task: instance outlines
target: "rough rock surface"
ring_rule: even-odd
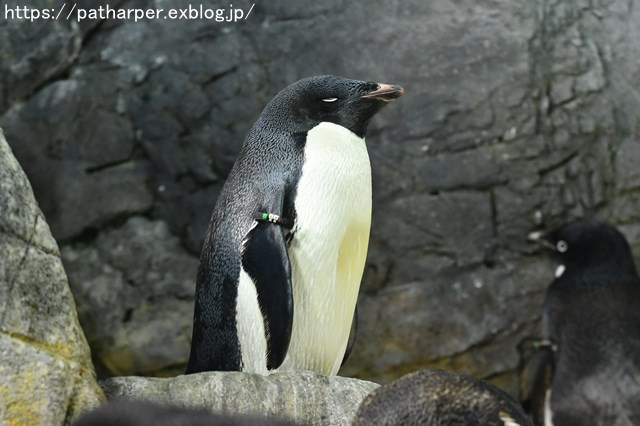
[[[14,157],[0,129],[0,361],[0,423],[7,425],[65,425],[83,410],[98,404],[103,396],[96,382],[88,346],[77,319],[74,302],[69,288],[56,243],[35,200],[27,178]]]
[[[34,87],[31,75],[13,73],[0,120],[29,176],[54,234],[65,246],[92,245],[106,236],[128,240],[127,217],[143,215],[154,222],[163,221],[189,254],[197,256],[213,204],[248,129],[268,99],[288,83],[305,76],[328,73],[403,84],[407,95],[372,120],[368,142],[374,176],[374,218],[369,255],[360,301],[360,333],[352,358],[342,373],[384,382],[419,367],[452,367],[495,382],[516,393],[517,343],[538,329],[543,292],[554,271],[526,241],[527,233],[539,227],[551,227],[576,218],[593,216],[620,226],[640,256],[640,179],[636,159],[640,157],[640,75],[636,60],[640,55],[640,9],[633,0],[592,1],[582,0],[405,1],[323,2],[275,0],[256,4],[250,18],[238,23],[163,20],[86,22],[79,28],[48,24],[83,38],[76,62],[56,59],[61,50],[36,38],[9,41],[9,46],[29,42],[45,52],[56,77]],[[132,342],[154,326],[133,316],[120,327]],[[99,273],[105,258],[96,256],[92,267],[68,264],[71,277],[93,270],[103,280],[114,272]],[[158,372],[187,361],[181,345],[176,345],[172,361],[158,363]],[[7,61],[24,61],[26,49],[3,47]],[[138,251],[146,260],[160,254],[155,244]],[[120,4],[149,8],[162,2],[132,0]],[[196,271],[183,268],[176,282],[192,281]],[[111,370],[134,373],[129,359]],[[11,32],[30,26],[29,22],[11,22]],[[90,335],[92,343],[113,338],[110,334]],[[79,310],[90,313],[96,306],[88,303]],[[188,7],[187,0],[172,3],[171,7]],[[234,6],[248,9],[250,2],[233,2]],[[203,1],[204,6],[220,7],[216,1]]]
[[[175,406],[174,404],[160,404],[142,400],[124,399],[117,399],[83,415],[74,422],[71,426],[95,426],[99,425],[110,426],[122,425],[131,426],[254,426],[301,426],[300,424],[274,417],[216,414],[207,409]]]
[[[89,337],[95,364],[103,375],[121,375],[129,373],[140,375],[173,375],[182,373],[185,367],[179,363],[176,367],[176,354],[179,361],[188,357],[192,327],[195,279],[193,274],[197,266],[197,260],[183,251],[177,238],[170,234],[165,223],[136,217],[130,219],[121,227],[101,233],[91,244],[76,243],[62,248],[62,258],[69,272],[69,283],[79,306],[78,315],[83,328]]]
[[[77,58],[80,51],[82,40],[78,31],[74,30],[74,26],[71,22],[63,20],[32,20],[19,19],[14,9],[18,6],[24,7],[25,3],[18,0],[7,0],[2,3],[2,19],[0,25],[0,39],[4,40],[0,48],[0,55],[3,59],[0,64],[0,112],[4,111],[12,104],[17,101],[30,96],[50,79],[55,78],[64,73]],[[29,3],[30,7],[43,9],[50,4],[45,0],[37,0]],[[13,11],[5,14],[8,9]]]
[[[266,376],[253,374],[230,372],[217,372],[180,376],[171,379],[132,377],[118,377],[105,380],[101,384],[108,399],[123,397],[148,400],[156,403],[205,408],[217,413],[265,416],[274,416],[307,425],[329,426],[350,425],[361,402],[370,392],[377,388],[377,384],[356,379],[323,376],[312,372],[301,371],[297,372],[276,373]]]

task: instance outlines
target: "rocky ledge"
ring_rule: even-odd
[[[181,376],[173,378],[117,377],[105,380],[101,384],[108,399],[125,398],[146,400],[161,404],[205,408],[220,414],[234,414],[284,418],[300,424],[327,426],[350,425],[361,402],[368,394],[379,386],[375,383],[349,378],[333,376],[329,377],[306,371],[275,373],[268,376],[234,372],[212,372]]]

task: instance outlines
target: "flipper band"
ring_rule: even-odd
[[[254,214],[254,219],[258,221],[263,221],[272,223],[286,227],[290,227],[289,220],[278,215],[270,213],[263,212],[259,212]]]
[[[553,352],[557,352],[557,346],[555,343],[550,340],[539,340],[532,342],[533,349],[547,348],[551,349]]]

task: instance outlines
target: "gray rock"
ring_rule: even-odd
[[[360,296],[358,338],[351,358],[341,373],[358,377],[371,375],[379,382],[389,382],[418,368],[437,368],[460,371],[476,376],[490,376],[498,384],[513,394],[517,394],[513,373],[504,374],[519,364],[517,346],[523,335],[535,334],[538,312],[529,307],[541,304],[546,285],[553,279],[553,267],[531,262],[522,261],[507,265],[507,269],[481,267],[465,270],[464,275],[454,269],[424,281],[388,287],[372,295],[364,294]]]
[[[616,184],[618,190],[622,192],[627,191],[638,191],[640,187],[640,140],[626,140],[621,145],[616,155],[616,164],[615,162],[617,177]]]
[[[133,426],[186,426],[278,426],[300,426],[300,424],[272,417],[266,417],[214,414],[205,409],[178,407],[173,404],[159,404],[139,400],[119,399],[103,405],[97,409],[85,414],[78,419],[72,426],[122,425]]]
[[[69,80],[52,83],[32,98],[33,102],[26,106],[19,105],[6,114],[6,119],[20,124],[6,133],[15,139],[15,151],[18,158],[34,167],[30,178],[44,210],[49,213],[49,221],[56,239],[64,241],[131,215],[150,210],[153,200],[148,188],[150,168],[147,161],[136,158],[134,154],[134,134],[130,122],[114,111],[118,99],[109,95],[113,90],[107,81],[95,79],[87,83]],[[86,99],[83,94],[90,91],[96,95]]]
[[[397,197],[384,207],[389,217],[375,216],[373,227],[377,230],[376,235],[386,246],[394,263],[393,275],[397,277],[398,281],[405,282],[422,278],[432,270],[440,271],[448,267],[481,263],[490,253],[493,242],[493,232],[491,198],[489,193],[476,191],[472,192],[456,191],[436,195],[420,194]],[[472,221],[464,220],[472,211],[476,220]],[[464,240],[466,244],[459,244]]]
[[[46,10],[50,12],[52,4],[45,0],[34,0],[27,5],[21,1],[9,0],[3,3],[0,22],[0,39],[4,40],[0,48],[0,56],[2,60],[0,64],[0,113],[4,112],[12,103],[31,95],[50,79],[59,76],[69,68],[80,52],[81,40],[77,26],[70,21],[50,19],[25,19],[25,11],[17,12],[15,7],[28,8],[29,17],[36,17],[30,10],[35,8],[38,12]]]
[[[153,200],[147,188],[148,172],[146,162],[130,162],[112,167],[90,175],[73,168],[65,169],[49,187],[50,201],[54,199],[58,209],[58,213],[52,222],[52,226],[57,226],[58,232],[57,239],[64,240],[89,230],[95,230],[135,214],[144,213],[151,208]],[[82,203],[90,199],[94,200],[88,204]]]
[[[69,274],[69,282],[78,304],[78,313],[83,329],[87,332],[96,365],[104,375],[160,375],[164,376],[182,373],[188,360],[192,326],[195,279],[198,263],[197,259],[184,253],[177,238],[170,234],[165,223],[135,217],[130,219],[121,227],[100,234],[97,239],[88,244],[82,243],[67,246],[62,249],[62,257]]]
[[[101,383],[106,395],[110,399],[122,397],[148,400],[155,403],[204,408],[220,414],[235,414],[279,417],[303,424],[326,426],[350,425],[357,409],[363,399],[372,391],[377,388],[377,384],[360,380],[340,377],[328,377],[311,372],[299,371],[273,374],[266,376],[253,374],[230,372],[201,373],[168,379],[133,377],[120,377],[107,379]]]
[[[57,245],[33,196],[30,185],[0,131],[0,360],[0,424],[65,425],[81,412],[98,404],[104,396],[96,382],[88,346],[77,319],[74,303],[60,259]]]

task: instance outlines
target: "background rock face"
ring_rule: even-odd
[[[377,388],[377,384],[360,380],[340,377],[329,377],[310,372],[301,371],[295,372],[276,373],[269,376],[231,372],[202,373],[166,379],[135,377],[118,377],[105,380],[102,385],[108,399],[123,397],[148,400],[156,403],[186,406],[206,407],[215,413],[249,415],[284,418],[305,425],[332,426],[349,426],[361,402],[370,392]]]
[[[78,322],[73,301],[56,243],[34,198],[28,180],[15,159],[0,129],[0,360],[0,423],[8,425],[63,425],[82,411],[97,405],[104,396],[97,385],[87,343]]]
[[[54,234],[60,240],[83,322],[108,374],[166,372],[186,362],[190,298],[187,284],[195,282],[197,256],[215,199],[249,128],[269,99],[281,88],[304,76],[329,73],[404,85],[407,94],[372,120],[368,137],[374,180],[374,216],[369,256],[359,304],[360,336],[344,374],[386,382],[418,367],[452,367],[496,382],[511,392],[516,392],[517,345],[525,336],[537,333],[543,292],[554,271],[525,241],[529,231],[583,217],[596,217],[619,225],[640,256],[640,173],[639,102],[640,10],[633,1],[541,0],[448,1],[290,2],[276,0],[256,5],[250,18],[240,24],[167,20],[86,22],[80,26],[45,23],[58,42],[46,44],[41,38],[14,35],[29,22],[0,22],[0,33],[13,34],[3,52],[10,62],[29,64],[29,55],[39,55],[42,76],[12,71],[2,76],[0,118],[17,156],[25,168]],[[163,1],[119,1],[121,6],[164,7]],[[134,345],[124,353],[112,353],[98,342]],[[105,324],[92,324],[91,315],[101,319],[106,305],[110,311]],[[124,262],[109,247],[136,254]],[[249,8],[247,2],[234,2],[234,6]],[[181,0],[170,7],[188,7]]]
[[[139,374],[173,375],[183,373],[182,359],[176,360],[176,354],[188,354],[190,344],[194,298],[192,273],[197,267],[198,261],[185,253],[176,237],[170,234],[165,223],[160,221],[153,222],[139,217],[132,217],[121,227],[105,231],[89,244],[80,243],[68,245],[63,249],[62,257],[68,270],[73,293],[78,303],[78,314],[91,346],[95,364],[103,374],[124,374],[133,371]]]

